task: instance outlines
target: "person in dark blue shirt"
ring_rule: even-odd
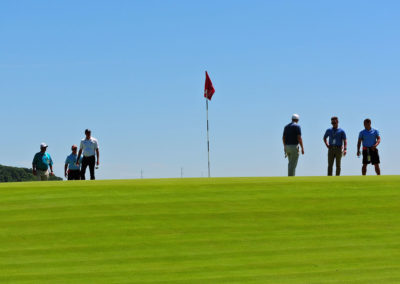
[[[363,158],[362,175],[366,175],[367,171],[367,166],[370,162],[373,166],[374,164],[376,174],[379,175],[381,174],[379,163],[380,165],[380,160],[378,151],[377,146],[381,143],[381,138],[378,130],[371,128],[371,120],[367,118],[364,121],[364,125],[365,129],[360,132],[359,135],[357,147],[357,156],[361,156],[360,147],[362,142],[363,148],[363,152],[362,150]]]
[[[302,153],[304,156],[304,150],[303,143],[301,135],[301,128],[298,124],[299,119],[299,115],[293,113],[292,118],[292,122],[285,126],[283,134],[283,139],[282,137],[284,147],[285,157],[288,157],[288,176],[295,176],[295,171],[297,166],[299,155],[299,149],[298,145],[300,144]]]
[[[345,156],[347,152],[347,140],[346,136],[345,131],[338,127],[339,122],[338,117],[333,116],[331,119],[332,128],[327,129],[323,138],[324,143],[328,149],[328,176],[332,176],[333,169],[333,165],[336,159],[336,176],[340,176],[341,168],[341,161],[342,155]]]

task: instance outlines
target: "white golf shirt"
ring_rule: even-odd
[[[82,149],[83,156],[86,157],[94,156],[95,154],[95,150],[99,148],[98,145],[97,139],[93,137],[91,137],[88,141],[86,138],[82,139],[80,145],[80,149]]]

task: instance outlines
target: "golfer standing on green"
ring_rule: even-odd
[[[81,154],[83,153],[82,165],[81,170],[81,180],[85,180],[85,175],[86,169],[89,165],[90,175],[90,179],[95,181],[95,164],[99,167],[99,149],[97,139],[91,136],[91,130],[87,129],[85,131],[85,138],[81,140],[80,147],[76,164],[79,165],[80,161]],[[96,159],[95,155],[96,153],[97,159]]]
[[[338,117],[332,117],[331,120],[332,128],[327,129],[323,138],[325,144],[328,149],[328,176],[332,176],[333,169],[333,165],[336,158],[336,176],[340,176],[341,168],[341,161],[342,155],[345,156],[347,152],[347,140],[345,132],[340,128],[338,128]],[[329,143],[326,141],[329,136]],[[344,143],[344,148],[343,146]]]
[[[52,169],[53,162],[50,155],[46,152],[48,145],[44,144],[46,143],[41,143],[40,148],[40,152],[36,153],[33,160],[32,165],[32,170],[33,174],[37,177],[38,181],[47,181],[49,177],[49,173],[48,169],[50,168],[51,172],[50,171],[50,175],[53,175],[53,167]]]
[[[363,157],[362,175],[366,175],[367,171],[367,166],[370,162],[373,166],[374,164],[376,174],[380,176],[380,160],[377,147],[381,143],[381,138],[378,130],[371,128],[371,120],[367,118],[364,121],[364,125],[365,129],[360,132],[357,147],[357,156],[359,157],[361,155],[360,148],[362,142],[363,147],[362,151]]]
[[[285,157],[288,157],[288,176],[295,176],[295,171],[297,166],[299,155],[299,149],[298,145],[300,144],[302,153],[304,156],[304,150],[303,143],[301,135],[301,128],[298,124],[299,118],[299,114],[292,114],[292,122],[285,126],[283,134],[283,139],[282,137],[284,147]]]
[[[73,144],[71,148],[72,152],[66,159],[64,169],[64,174],[68,179],[69,180],[81,180],[80,165],[77,165],[77,145]],[[82,157],[79,162],[81,163],[82,159]]]

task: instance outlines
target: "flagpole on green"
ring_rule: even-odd
[[[209,133],[209,129],[208,110],[208,100],[211,100],[212,97],[215,91],[215,90],[212,84],[211,80],[208,75],[207,71],[205,72],[206,78],[204,92],[204,96],[206,99],[206,105],[207,125],[207,141],[208,161],[208,177],[210,177],[211,176],[210,171],[210,152]]]
[[[209,128],[208,111],[208,98],[206,98],[206,108],[207,124],[207,141],[208,157],[208,176],[210,179],[210,153],[209,136]]]

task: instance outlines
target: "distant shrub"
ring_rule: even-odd
[[[0,182],[14,182],[33,181],[37,181],[36,177],[32,174],[32,169],[24,168],[13,167],[0,165]],[[62,180],[62,178],[55,176],[50,176],[49,180]]]

